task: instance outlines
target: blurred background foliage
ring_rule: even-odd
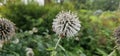
[[[120,19],[120,0],[64,0],[59,3],[58,3],[53,0],[45,0],[45,4],[44,6],[40,6],[37,2],[30,2],[27,4],[24,3],[19,0],[7,0],[6,4],[1,5],[0,8],[0,17],[4,17],[9,19],[15,23],[17,28],[16,34],[10,43],[4,45],[4,47],[0,51],[0,55],[5,56],[25,56],[26,54],[25,48],[29,47],[32,48],[35,54],[35,56],[50,56],[51,52],[53,49],[58,39],[57,35],[52,31],[52,22],[56,15],[58,13],[63,10],[70,10],[77,13],[82,26],[81,29],[77,35],[77,36],[74,37],[69,39],[67,38],[63,38],[59,46],[55,52],[57,52],[57,55],[55,56],[106,56],[112,51],[114,46],[115,46],[115,41],[113,35],[113,31],[118,25],[119,27]],[[19,41],[18,43],[14,43],[14,42],[17,38]],[[0,0],[0,1],[2,4],[4,0]],[[117,52],[115,55],[115,56],[119,56]]]

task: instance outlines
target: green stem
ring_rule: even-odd
[[[114,49],[108,56],[113,56],[113,55],[116,51],[117,46],[115,46]]]
[[[55,47],[50,56],[56,56],[56,52],[57,53],[55,50],[57,49],[57,45],[58,47],[61,39],[61,37],[59,37],[59,38],[55,46]]]
[[[61,45],[58,45],[61,49],[65,52],[64,46],[63,48]]]
[[[113,56],[113,54],[114,54],[116,50],[115,49],[107,56]]]
[[[60,36],[55,46],[55,50],[56,50],[58,45],[59,45],[61,38]]]

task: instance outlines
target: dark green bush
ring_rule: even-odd
[[[26,5],[27,4],[19,3],[9,3],[7,4],[3,7],[2,8],[0,11],[1,11],[2,16],[7,18],[13,21],[19,29],[25,30],[29,30],[33,28],[34,27],[38,27],[39,29],[39,31],[40,33],[46,31],[48,29],[50,29],[51,32],[52,19],[54,19],[56,15],[60,10],[58,7],[52,7],[46,6],[47,7],[42,6],[37,5],[39,4],[34,3],[30,3]]]

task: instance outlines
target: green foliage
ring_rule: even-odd
[[[73,4],[72,2],[63,4],[54,4],[42,6],[40,6],[36,3],[31,3],[27,4],[27,5],[20,2],[16,3],[9,3],[5,5],[0,7],[0,14],[3,16],[0,16],[0,17],[4,17],[9,19],[15,23],[18,28],[18,30],[15,37],[12,39],[10,43],[5,44],[3,48],[1,49],[0,50],[0,55],[5,56],[25,56],[26,54],[26,53],[25,49],[29,47],[32,48],[35,54],[35,56],[50,56],[52,54],[58,56],[106,56],[112,51],[114,46],[115,46],[113,34],[112,31],[113,33],[114,28],[118,26],[120,21],[120,11],[105,11],[99,15],[94,15],[94,11],[96,8],[97,10],[99,6],[95,6],[95,8],[92,7],[88,8],[89,6],[93,6],[92,3],[88,3],[91,1],[85,1],[83,0],[79,2],[83,4],[80,4],[75,1]],[[62,38],[58,47],[55,51],[54,49],[55,45],[58,39],[58,36],[53,33],[52,28],[52,22],[58,12],[62,11],[60,10],[71,10],[75,12],[77,12],[79,19],[81,22],[81,29],[77,36],[76,36],[72,38]],[[30,29],[34,28],[35,26],[38,30],[38,32],[35,32],[31,33],[32,30]],[[19,38],[19,43],[16,44],[12,42],[17,38],[18,40]],[[108,10],[110,9],[105,9],[105,7],[101,5],[99,9]],[[114,8],[109,10],[115,10],[116,8],[117,7],[112,7]],[[117,53],[116,51],[115,56],[119,55],[118,51]],[[99,5],[100,4],[104,2],[102,2],[97,4]],[[93,1],[95,2],[98,0]],[[78,7],[76,7],[77,4]],[[79,7],[80,6],[80,8]]]
[[[94,1],[93,2],[93,6],[94,4],[93,8],[96,9],[108,10],[112,11],[117,9],[119,5],[120,0],[119,2],[119,0],[96,0]]]
[[[40,32],[40,33],[45,31],[47,29],[51,29],[51,26],[48,25],[51,25],[52,19],[54,19],[56,15],[59,11],[60,9],[57,8],[59,7],[51,7],[45,6],[47,7],[39,6],[38,4],[34,3],[30,3],[27,5],[26,5],[22,3],[9,3],[7,4],[3,7],[1,9],[1,13],[3,17],[6,17],[11,20],[15,23],[16,23],[16,26],[21,29],[24,30],[29,30],[33,28],[31,27],[38,27]],[[44,28],[45,27],[47,28]]]
[[[100,9],[105,11],[108,10],[113,11],[117,9],[119,5],[120,0],[119,2],[119,0],[74,0],[76,1],[72,0],[71,1],[75,4],[75,8],[78,9],[83,9],[96,10]]]

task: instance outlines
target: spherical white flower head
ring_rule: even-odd
[[[34,53],[32,48],[26,48],[25,52],[26,50],[26,56],[34,56]]]
[[[56,17],[57,18],[53,20],[53,25],[52,25],[54,33],[55,32],[57,33],[55,34],[62,35],[68,37],[72,37],[79,31],[81,26],[80,23],[79,19],[75,13],[69,11],[67,12],[63,11],[59,13],[58,14]]]
[[[11,39],[11,38],[15,33],[15,24],[9,20],[4,18],[0,18],[0,40],[4,40],[2,41],[7,40]]]

